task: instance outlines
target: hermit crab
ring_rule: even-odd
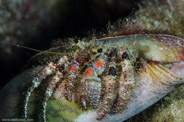
[[[75,39],[69,39],[67,43],[62,45],[58,46],[59,52],[43,51],[39,51],[41,56],[42,54],[57,55],[57,58],[55,58],[51,61],[39,71],[37,72],[25,94],[23,109],[23,115],[25,119],[29,118],[28,113],[28,107],[31,96],[35,89],[40,87],[43,82],[48,81],[48,84],[43,94],[44,98],[41,105],[41,113],[40,115],[44,122],[49,121],[47,114],[47,106],[49,99],[54,98],[64,102],[71,108],[75,104],[77,109],[81,110],[80,114],[75,115],[75,117],[71,117],[68,120],[65,115],[61,113],[61,121],[75,121],[82,122],[86,121],[90,122],[99,121],[107,121],[111,122],[118,121],[123,121],[140,112],[160,99],[173,89],[176,85],[184,82],[184,41],[182,38],[165,34],[136,34],[132,35],[116,36],[111,37],[97,38],[92,38],[88,40],[82,39],[81,40]],[[71,111],[70,112],[71,116],[73,115]],[[69,111],[67,108],[65,111]]]

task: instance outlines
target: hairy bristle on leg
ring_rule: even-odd
[[[112,107],[114,101],[116,97],[116,91],[117,83],[116,70],[116,66],[115,57],[112,57],[111,61],[108,67],[109,67],[109,69],[108,74],[107,74],[103,77],[105,89],[105,95],[104,95],[102,100],[97,108],[97,112],[98,116],[97,120],[99,120],[103,119],[106,115],[107,114],[109,113]]]
[[[120,50],[119,54],[118,54],[121,60],[122,73],[119,80],[119,87],[118,92],[117,105],[116,112],[120,112],[124,107],[127,103],[130,97],[133,86],[134,88],[135,82],[134,68],[131,61],[128,56],[124,50]]]
[[[53,92],[56,85],[63,77],[63,73],[59,71],[57,71],[55,75],[54,75],[49,83],[49,85],[46,90],[45,95],[45,97],[42,103],[43,107],[43,112],[42,110],[43,114],[43,121],[46,122],[46,112],[47,102],[52,95]]]
[[[27,110],[29,99],[31,95],[35,88],[37,88],[45,78],[55,72],[57,67],[61,66],[61,65],[69,59],[67,58],[69,57],[65,56],[58,61],[59,62],[54,63],[52,62],[47,65],[43,70],[38,73],[36,77],[33,78],[32,82],[31,87],[29,87],[28,91],[26,93],[25,98],[26,96],[25,100],[24,107],[24,111],[23,115],[24,113],[24,118],[27,119]]]

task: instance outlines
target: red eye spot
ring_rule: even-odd
[[[99,60],[97,61],[96,62],[96,67],[102,67],[103,63],[103,62]]]
[[[88,70],[85,74],[85,76],[90,76],[93,72],[93,68],[92,68],[88,69]]]
[[[76,71],[75,72],[77,71],[76,65],[73,65],[70,69],[69,68],[70,72]]]

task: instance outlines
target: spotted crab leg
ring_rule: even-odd
[[[29,86],[29,88],[25,96],[26,96],[24,106],[24,118],[27,119],[27,110],[28,104],[31,94],[35,88],[37,88],[46,77],[54,73],[58,67],[59,67],[68,60],[69,60],[69,57],[65,56],[63,56],[63,57],[59,59],[60,60],[55,63],[52,62],[47,65],[44,69],[39,72],[37,76],[33,78],[32,83],[30,88]]]
[[[72,62],[71,66],[68,70],[66,75],[65,76],[64,81],[65,79],[64,90],[65,88],[64,92],[64,96],[66,99],[67,100],[71,102],[74,98],[73,92],[74,88],[75,84],[76,86],[77,81],[77,77],[78,77],[80,72],[80,68],[83,66],[86,61],[86,59],[87,55],[84,53],[80,53],[83,54],[79,57],[81,58],[74,58]]]
[[[117,86],[116,70],[115,57],[113,57],[111,63],[110,61],[109,69],[109,73],[108,75],[106,74],[103,79],[105,83],[104,82],[105,90],[104,92],[107,94],[104,95],[102,100],[100,104],[97,109],[97,113],[98,117],[97,120],[100,120],[104,118],[107,114],[108,112],[109,114],[111,107],[112,109],[112,105],[116,97],[116,90],[115,90]]]
[[[68,75],[69,79],[68,77],[66,84],[65,85],[65,91],[64,95],[67,100],[71,102],[72,100],[72,92],[74,91],[72,91],[74,87],[74,83],[75,85],[77,81],[76,80],[78,74],[77,73],[81,66],[76,60],[75,63],[72,64],[69,70]]]
[[[45,98],[43,102],[43,118],[44,122],[46,122],[46,108],[48,99],[51,97],[55,87],[58,81],[59,82],[63,77],[63,80],[61,84],[62,84],[63,88],[64,88],[62,93],[64,97],[68,100],[72,101],[72,89],[69,85],[74,84],[72,83],[76,80],[77,74],[77,70],[79,70],[79,64],[76,60],[75,58],[71,58],[70,60],[65,61],[65,63],[63,71],[66,74],[62,75],[64,74],[59,70],[57,71],[55,75],[51,80],[49,83],[49,87],[48,85],[46,92],[45,93]],[[69,63],[71,62],[75,62],[73,64]],[[75,57],[75,56],[76,55],[72,56]],[[70,78],[67,78],[68,77]]]
[[[134,88],[135,82],[134,67],[133,68],[132,62],[129,58],[129,56],[124,50],[120,50],[119,52],[119,56],[121,60],[122,73],[119,80],[119,87],[118,94],[117,105],[116,112],[120,112],[127,103],[130,97],[133,86]]]
[[[61,84],[59,84],[59,86],[56,90],[54,96],[58,99],[65,99],[71,102],[74,98],[75,96],[73,90],[75,89],[74,86],[76,86],[77,82],[78,74],[79,76],[80,71],[79,69],[83,66],[86,61],[86,59],[87,55],[84,53],[83,52],[80,58],[74,58],[69,62],[73,62],[71,63],[68,62],[70,66],[69,68],[65,69],[65,73],[66,72],[63,78],[63,80]]]
[[[53,92],[56,85],[60,80],[61,79],[63,78],[63,73],[61,71],[57,71],[55,75],[56,76],[53,76],[50,82],[48,87],[47,88],[45,93],[45,97],[42,104],[43,106],[43,121],[46,122],[46,112],[47,102],[52,95]]]
[[[107,57],[105,56],[101,56],[94,61],[93,60],[92,66],[88,67],[86,71],[83,78],[81,80],[78,86],[78,91],[76,95],[76,98],[79,103],[84,110],[88,109],[87,108],[87,104],[89,104],[92,108],[96,108],[98,106],[100,99],[102,85],[101,83],[101,79],[97,76],[100,75],[104,72],[105,68],[105,65],[107,61]]]

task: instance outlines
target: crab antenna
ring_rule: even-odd
[[[78,50],[71,52],[67,53],[53,52],[47,51],[43,51],[36,49],[24,46],[12,44],[9,45],[11,45],[22,48],[26,49],[37,52],[41,53],[50,54],[55,54],[59,55],[68,54],[74,54],[78,52]]]

